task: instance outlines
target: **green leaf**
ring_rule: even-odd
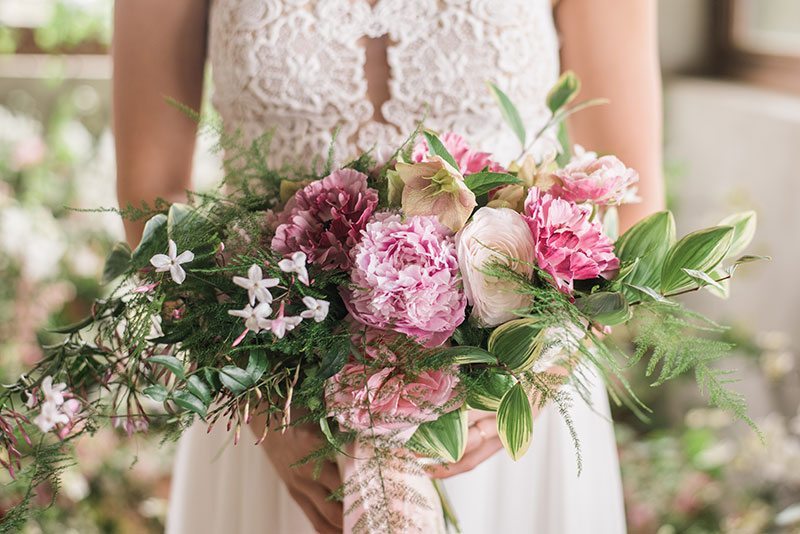
[[[503,397],[506,393],[515,383],[515,379],[509,375],[504,373],[493,373],[487,373],[486,377],[471,384],[467,393],[467,402],[468,406],[474,409],[489,411],[496,411],[498,408]]]
[[[641,286],[630,284],[624,284],[624,287],[632,289],[648,297],[652,300],[665,304],[677,305],[678,304],[666,298],[653,288],[645,286]]]
[[[442,415],[437,420],[421,424],[410,440],[412,446],[434,457],[439,458],[449,463],[455,463],[463,456],[467,443],[468,430],[467,421],[467,411],[463,409],[458,409]]]
[[[697,282],[698,287],[710,286],[724,293],[725,289],[720,283],[707,273],[697,270],[684,268],[683,271],[691,278]]]
[[[169,209],[167,217],[167,234],[169,238],[175,240],[177,229],[183,224],[193,215],[194,210],[189,205],[181,203],[173,203]]]
[[[92,324],[94,320],[93,316],[88,316],[83,319],[74,323],[67,325],[59,327],[53,328],[49,328],[48,331],[53,333],[62,334],[71,334],[75,333]]]
[[[134,267],[141,268],[149,264],[150,258],[157,253],[165,253],[167,250],[167,216],[164,214],[157,214],[147,221],[144,228],[142,238],[132,254],[131,261]]]
[[[490,353],[497,357],[499,362],[506,365],[512,371],[521,371],[529,369],[539,357],[543,348],[542,337],[542,330],[537,320],[530,318],[522,318],[507,322],[497,327],[489,337],[487,348]]]
[[[671,246],[675,243],[675,223],[674,218],[668,210],[651,215],[639,222],[622,235],[615,244],[615,252],[623,264],[635,261],[638,257],[639,263],[626,279],[627,283],[635,285],[651,287],[660,287],[662,266]]]
[[[101,283],[106,284],[110,282],[127,271],[131,265],[131,251],[127,243],[119,242],[112,249],[105,262],[104,269],[102,274]]]
[[[146,387],[142,391],[143,394],[156,402],[164,402],[168,396],[168,392],[166,388],[159,384]]]
[[[423,134],[426,140],[431,154],[441,157],[456,170],[459,170],[459,167],[452,156],[441,141],[437,135],[432,132],[425,130]]]
[[[173,402],[180,407],[195,413],[204,418],[206,414],[206,405],[198,398],[187,390],[182,390],[174,393],[172,397]]]
[[[614,292],[598,292],[576,300],[575,304],[580,310],[594,321],[602,325],[613,326],[623,323],[629,319],[631,314],[629,306],[625,297],[622,293]]]
[[[451,358],[451,363],[455,365],[477,364],[481,363],[486,364],[498,364],[497,358],[482,348],[470,346],[456,346],[443,349],[438,353],[444,356]]]
[[[238,367],[231,365],[227,365],[220,370],[219,377],[223,385],[229,389],[232,392],[237,395],[247,390],[253,385],[252,378],[248,372]]]
[[[351,348],[350,344],[340,343],[336,343],[323,357],[320,365],[319,378],[323,380],[331,377],[340,371],[346,363],[351,353]]]
[[[757,215],[755,211],[747,211],[732,215],[722,220],[718,226],[733,226],[734,232],[729,250],[726,256],[727,259],[738,255],[742,253],[752,241],[755,235],[757,224]]]
[[[710,293],[721,299],[728,299],[730,295],[730,279],[721,279],[731,275],[737,264],[735,264],[728,269],[723,269],[719,266],[712,272],[710,276],[713,280],[717,281],[718,287],[714,285],[708,285],[706,288]]]
[[[561,121],[558,126],[557,138],[560,146],[560,150],[556,160],[557,165],[562,168],[569,164],[572,158],[573,150],[568,130],[565,121]]]
[[[187,388],[192,394],[198,398],[207,406],[212,400],[210,389],[202,379],[197,375],[193,375],[187,378]]]
[[[266,370],[268,364],[267,353],[262,349],[252,349],[250,352],[248,363],[246,371],[250,376],[254,384],[261,378]]]
[[[320,428],[323,434],[329,443],[335,447],[338,447],[339,445],[335,440],[332,432],[330,426],[328,419],[325,416],[319,419]]]
[[[529,400],[521,384],[517,382],[503,397],[498,408],[496,421],[499,436],[503,445],[513,460],[517,460],[523,456],[529,447],[532,440],[533,428],[533,415]]]
[[[688,289],[694,286],[693,280],[683,269],[695,270],[703,272],[710,272],[726,257],[734,232],[733,226],[718,226],[694,232],[684,237],[670,249],[664,261],[661,276],[661,292],[666,295]]]
[[[510,127],[520,142],[523,147],[526,143],[526,131],[525,126],[517,109],[506,94],[498,87],[494,83],[489,83],[489,87],[493,96],[497,101],[499,105],[502,117]]]
[[[479,172],[465,176],[464,181],[465,185],[477,196],[483,195],[498,187],[505,185],[523,183],[520,179],[508,173],[496,173],[495,172]]]
[[[175,357],[170,355],[157,355],[149,357],[146,361],[149,363],[154,363],[165,367],[171,371],[176,376],[181,379],[185,379],[185,373],[183,363]]]
[[[580,91],[581,85],[580,81],[573,71],[568,71],[563,73],[554,86],[547,95],[547,104],[549,108],[554,114],[561,110],[574,100]]]

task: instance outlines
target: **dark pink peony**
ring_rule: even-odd
[[[339,169],[321,180],[313,182],[297,192],[288,203],[279,217],[279,223],[272,241],[272,248],[283,255],[301,251],[306,254],[309,262],[325,270],[348,269],[351,264],[349,253],[359,240],[361,231],[366,225],[378,203],[378,193],[367,186],[367,175],[351,169]]]
[[[538,267],[553,276],[558,288],[571,293],[574,280],[592,279],[619,267],[619,261],[614,254],[612,241],[604,234],[599,223],[590,221],[591,208],[543,193],[538,188],[531,188],[525,203],[524,216],[533,235]]]
[[[344,366],[342,370],[327,381],[325,391],[326,404],[329,415],[335,417],[342,427],[361,433],[371,432],[379,436],[390,436],[403,441],[407,440],[421,423],[437,419],[445,411],[450,411],[459,407],[457,386],[459,382],[456,369],[422,371],[412,375],[395,366],[398,360],[389,348],[396,339],[397,335],[368,328],[364,339],[354,335],[353,346],[357,347],[366,344],[366,349],[360,361],[352,361]]]
[[[403,222],[400,215],[382,213],[376,215],[363,232],[362,240],[352,251],[351,289],[345,290],[345,301],[353,316],[361,323],[376,328],[404,333],[427,346],[437,346],[446,341],[458,325],[463,322],[466,304],[453,239],[449,230],[431,216],[413,216]]]
[[[492,172],[506,172],[505,168],[497,162],[493,161],[490,153],[473,150],[467,143],[463,137],[453,132],[447,132],[439,137],[445,147],[453,157],[457,164],[462,175],[466,175],[479,172],[488,167],[488,170]],[[423,139],[416,144],[412,153],[412,160],[416,163],[427,161],[430,156],[429,148],[427,142]]]

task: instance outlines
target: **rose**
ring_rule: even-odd
[[[477,211],[470,222],[456,237],[457,254],[468,301],[473,306],[472,315],[485,326],[496,326],[516,317],[515,311],[530,307],[532,296],[519,292],[517,285],[514,281],[499,279],[485,273],[486,268],[495,262],[509,266],[516,272],[526,277],[532,276],[534,263],[536,258],[533,238],[526,222],[520,214],[511,209],[484,207]]]
[[[637,201],[635,184],[639,181],[638,174],[635,170],[628,168],[616,157],[611,155],[598,157],[596,153],[585,151],[578,145],[574,159],[564,168],[556,171],[552,174],[553,184],[548,192],[554,196],[576,203],[590,202],[599,205],[616,205]]]
[[[414,345],[403,341],[395,334],[368,328],[352,338],[354,347],[365,347],[362,354],[352,360],[326,382],[325,397],[327,410],[343,427],[358,432],[370,432],[375,435],[388,436],[406,442],[421,423],[434,420],[444,413],[459,407],[457,386],[459,382],[456,369],[418,371],[412,374],[402,370],[402,356],[398,357],[393,351],[407,344],[410,350]]]
[[[401,203],[405,216],[436,216],[441,223],[455,232],[462,228],[477,205],[474,193],[467,187],[461,174],[439,156],[434,156],[428,161],[414,164],[398,163],[395,170],[404,184]]]

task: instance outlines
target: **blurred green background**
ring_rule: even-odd
[[[753,253],[775,255],[772,265],[750,267],[734,285],[734,296],[723,306],[704,296],[694,297],[692,304],[735,327],[726,335],[740,345],[732,364],[743,379],[739,386],[750,400],[753,415],[767,438],[763,445],[749,429],[719,411],[707,409],[689,380],[653,390],[644,381],[633,385],[658,416],[646,425],[621,409],[615,414],[630,533],[800,533],[800,363],[798,359],[798,289],[796,284],[800,221],[795,208],[799,195],[795,147],[800,146],[800,84],[796,88],[785,70],[800,67],[800,61],[785,63],[781,75],[739,75],[737,56],[756,57],[781,46],[771,57],[800,58],[800,25],[795,1],[767,0],[665,0],[661,2],[662,57],[665,78],[668,169],[671,205],[686,230],[713,222],[731,210],[757,208],[762,223]],[[123,237],[121,223],[115,215],[74,211],[115,205],[113,139],[110,130],[109,80],[110,0],[0,0],[0,278],[0,383],[9,383],[40,356],[39,346],[52,341],[46,327],[79,320],[102,290],[96,283],[110,244]],[[28,532],[161,532],[164,524],[173,446],[144,435],[130,439],[108,428],[77,445],[78,462],[67,471],[56,502],[28,525]],[[214,139],[202,139],[195,158],[195,188],[204,188],[219,179],[219,160],[209,152]],[[19,498],[0,472],[0,514]],[[37,501],[47,505],[53,494],[43,487]]]

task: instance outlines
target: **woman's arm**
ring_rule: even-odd
[[[610,104],[583,111],[573,116],[569,125],[573,140],[591,150],[613,154],[640,173],[639,193],[642,203],[624,206],[620,211],[621,230],[626,229],[646,215],[665,208],[662,160],[662,96],[657,37],[657,0],[561,0],[557,6],[556,16],[563,43],[562,54],[563,70],[574,70],[583,83],[582,99],[603,97],[610,100]]]
[[[196,132],[196,123],[168,104],[166,98],[171,98],[194,109],[200,109],[206,57],[208,4],[206,0],[117,0],[115,9],[113,102],[117,159],[117,184],[119,205],[150,203],[160,197],[170,201],[184,200],[189,184]],[[318,532],[334,533],[341,532],[342,508],[340,503],[327,500],[327,496],[340,485],[338,470],[332,463],[325,464],[320,480],[315,480],[311,466],[295,469],[289,467],[321,444],[319,436],[305,428],[292,427],[284,433],[274,432],[262,443],[266,453],[293,497],[304,511]],[[140,238],[144,222],[127,223],[126,228],[129,243],[136,244]]]
[[[201,104],[206,54],[207,1],[203,0],[117,0],[115,8],[115,24],[112,50],[114,62],[113,81],[113,109],[117,162],[117,192],[120,206],[139,205],[144,201],[151,203],[159,197],[172,201],[184,200],[189,184],[196,132],[196,123],[166,102],[168,96],[197,110]],[[144,221],[126,222],[128,241],[133,245],[139,241]]]

